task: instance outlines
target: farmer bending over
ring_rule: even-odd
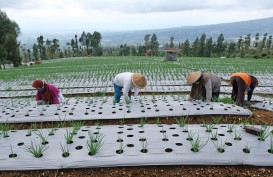
[[[119,103],[120,101],[122,89],[123,89],[124,102],[131,99],[131,90],[134,89],[134,96],[137,96],[139,93],[139,89],[146,87],[147,83],[147,81],[145,77],[141,74],[139,73],[123,72],[125,73],[120,73],[115,76],[114,81],[114,98],[116,103]]]
[[[189,97],[188,96],[188,101],[192,101],[193,99],[200,100],[200,99],[204,101],[205,100],[209,102],[212,101],[217,101],[220,93],[221,79],[217,75],[210,73],[206,72],[196,71],[197,72],[192,72],[188,75],[187,79],[187,83],[192,85]]]
[[[36,95],[35,97],[38,105],[51,104],[57,104],[64,103],[64,98],[62,94],[56,86],[51,84],[48,84],[41,80],[36,80],[32,83],[32,87],[33,87],[37,90]]]
[[[252,94],[256,86],[257,88],[258,84],[258,79],[253,76],[246,73],[241,72],[237,72],[232,74],[230,79],[230,83],[232,87],[232,92],[231,97],[234,102],[236,102],[236,105],[240,106],[244,106],[244,104],[249,105],[250,105],[250,101],[252,97]],[[245,90],[247,93],[248,94],[246,103],[244,103]]]

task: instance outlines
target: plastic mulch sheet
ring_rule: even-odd
[[[65,136],[71,133],[73,128],[60,128],[52,131],[52,129],[28,130],[14,130],[7,133],[8,137],[3,137],[0,141],[0,170],[26,170],[49,169],[74,168],[80,168],[85,167],[89,168],[102,167],[127,166],[162,165],[240,165],[273,166],[272,155],[273,157],[272,140],[272,135],[266,137],[264,141],[260,141],[257,136],[246,133],[242,126],[238,125],[229,125],[221,124],[215,125],[207,124],[206,126],[202,125],[185,125],[181,128],[179,125],[151,124],[145,124],[141,127],[140,125],[118,125],[98,126],[82,127],[73,133],[71,144],[67,144]],[[100,136],[102,145],[95,155],[89,155],[89,150],[87,144],[91,138],[94,146],[99,140]],[[38,159],[27,150],[31,145],[46,149]],[[192,144],[198,142],[201,147],[197,152],[192,152]],[[68,149],[69,157],[63,157],[61,147]],[[268,135],[272,130],[272,126],[265,129]],[[205,127],[210,127],[211,132],[207,132],[208,128]],[[262,126],[254,125],[258,128]],[[26,136],[31,132],[31,136]],[[39,137],[44,137],[43,141]],[[40,143],[44,141],[44,146]]]
[[[113,97],[105,97],[73,98],[66,98],[66,102],[63,106],[57,105],[41,105],[37,106],[35,101],[31,101],[30,99],[6,99],[0,100],[0,122],[13,122],[11,123],[28,122],[57,121],[64,120],[88,120],[111,119],[131,118],[154,117],[163,117],[197,115],[247,115],[245,116],[252,115],[250,110],[231,104],[224,104],[215,102],[185,101],[186,100],[185,96],[175,95],[163,95],[159,96],[139,96],[135,98],[132,98],[132,103],[126,105],[121,99],[121,103],[113,104]]]
[[[264,100],[264,101],[253,104],[251,107],[256,108],[262,109],[270,111],[273,111],[273,100],[271,99],[268,99]]]

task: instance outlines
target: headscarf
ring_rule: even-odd
[[[49,88],[48,84],[41,80],[34,80],[33,84],[32,82],[32,87],[36,88],[37,89],[39,89],[44,88],[45,90],[45,91],[41,93],[41,92],[38,91],[40,90],[36,91],[41,95],[41,99],[45,101],[46,103],[51,104],[52,104],[53,100],[53,96],[52,93]]]

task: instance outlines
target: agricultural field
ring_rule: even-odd
[[[180,58],[175,62],[166,62],[162,57],[85,57],[50,60],[45,61],[41,64],[0,70],[0,160],[0,176],[235,176],[239,173],[243,176],[270,176],[273,172],[273,129],[272,125],[273,115],[273,59],[250,59]],[[247,72],[255,76],[259,81],[259,86],[255,89],[251,106],[245,107],[240,107],[233,104],[230,99],[231,87],[226,83],[222,82],[220,98],[218,102],[186,101],[191,87],[185,83],[188,72],[196,70],[212,72],[224,78],[228,78],[234,72]],[[140,95],[132,98],[131,103],[127,103],[123,100],[119,103],[113,103],[113,79],[116,74],[127,71],[143,73],[148,81],[147,87],[141,90]],[[32,82],[37,79],[44,80],[48,83],[56,85],[64,95],[65,103],[58,105],[38,105],[34,99],[36,90],[31,87]],[[247,132],[248,128],[253,128],[261,131],[256,136]]]

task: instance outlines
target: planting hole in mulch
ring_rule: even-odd
[[[134,147],[134,144],[127,144],[127,147]]]
[[[224,143],[228,146],[232,146],[232,143],[228,142]]]
[[[166,152],[168,153],[173,151],[174,150],[170,148],[166,148],[165,151]]]
[[[16,145],[20,146],[24,145],[24,142],[21,142]]]
[[[142,154],[143,153],[147,153],[148,151],[148,149],[141,149]]]
[[[47,141],[45,141],[41,143],[41,144],[45,145],[50,143]]]
[[[145,139],[147,138],[140,138],[139,141],[143,141],[142,142],[147,140]]]
[[[9,154],[9,158],[13,158],[17,157],[17,154],[12,153],[14,154]]]
[[[84,147],[82,146],[76,146],[75,148],[76,150],[80,150]]]
[[[117,155],[118,154],[121,154],[125,151],[121,150],[116,150]]]
[[[67,152],[66,152],[62,154],[62,157],[66,158],[67,157],[71,154]]]
[[[222,148],[218,148],[217,151],[221,153],[224,153],[226,151]]]
[[[245,153],[250,153],[250,149],[244,148],[243,151]]]

